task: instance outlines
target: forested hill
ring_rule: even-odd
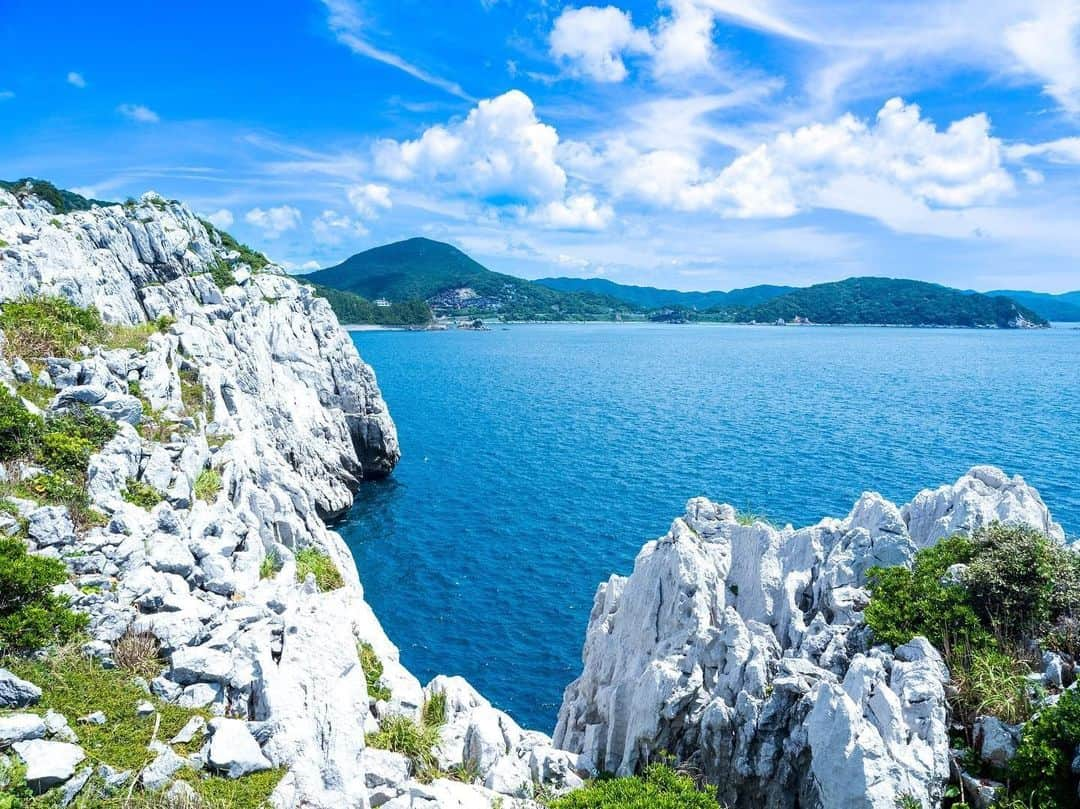
[[[926,282],[900,279],[862,277],[821,284],[796,290],[758,305],[727,313],[737,322],[759,322],[792,321],[801,318],[820,324],[878,324],[916,326],[946,326],[1016,328],[1028,325],[1047,326],[1047,321],[1036,313],[1006,297],[970,293]]]
[[[760,285],[728,291],[684,291],[622,284],[606,279],[598,278],[551,277],[538,279],[535,283],[566,292],[585,292],[604,295],[648,310],[666,307],[703,310],[721,307],[753,306],[796,289],[795,287],[771,285]]]

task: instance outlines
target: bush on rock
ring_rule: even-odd
[[[693,779],[663,764],[650,764],[639,777],[601,778],[550,803],[550,809],[718,809],[717,788],[708,786],[700,790]]]

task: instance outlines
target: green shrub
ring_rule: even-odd
[[[47,408],[55,395],[55,391],[50,387],[39,384],[35,381],[31,380],[26,382],[20,383],[16,386],[16,392],[22,398],[32,403],[43,410]]]
[[[369,698],[374,701],[391,699],[391,690],[380,683],[384,670],[383,664],[375,652],[371,644],[367,642],[360,642],[357,647],[361,667],[365,676]]]
[[[105,416],[101,415],[84,405],[79,406],[62,414],[48,416],[47,426],[50,430],[69,433],[78,436],[90,442],[96,450],[101,448],[117,434],[118,426],[114,421]]]
[[[446,694],[443,692],[436,692],[426,699],[422,707],[422,720],[425,724],[438,727],[446,723]]]
[[[0,239],[0,249],[5,248],[10,246],[8,242],[4,239]]]
[[[918,551],[911,569],[900,566],[886,568],[874,567],[867,572],[867,583],[872,597],[863,615],[874,634],[875,640],[895,646],[906,643],[916,636],[923,635],[937,648],[948,654],[955,645],[982,649],[989,641],[989,637],[975,611],[969,603],[967,590],[961,584],[942,584],[943,579],[950,565],[970,562],[976,545],[963,535],[942,540],[934,546]]]
[[[1064,616],[1080,617],[1080,555],[1031,527],[995,524],[975,534],[976,551],[963,576],[973,607],[1002,640],[1018,646],[1030,638],[1040,638],[1049,633],[1055,623]]]
[[[21,400],[0,384],[0,461],[10,461],[27,455],[37,445],[44,427],[43,419],[29,412]]]
[[[22,298],[4,303],[0,308],[0,326],[8,342],[7,355],[21,357],[28,361],[39,361],[47,357],[60,357],[75,358],[78,346],[95,344],[104,338],[106,330],[97,309],[79,307],[60,297],[39,296]]]
[[[124,500],[148,511],[152,509],[164,499],[163,494],[150,484],[128,477],[123,494]]]
[[[215,501],[222,488],[222,480],[220,474],[216,469],[208,468],[200,472],[194,484],[194,493],[197,498],[207,502],[211,502]]]
[[[22,809],[30,804],[33,794],[25,780],[25,766],[15,757],[0,756],[0,809]]]
[[[1024,726],[1017,752],[1009,765],[1009,795],[1034,809],[1053,809],[1077,805],[1077,777],[1071,770],[1071,765],[1080,741],[1080,693],[1073,689],[1062,693],[1056,705],[1042,709],[1039,714]]]
[[[345,585],[343,577],[331,558],[314,547],[306,547],[295,553],[297,581],[304,582],[309,573],[314,574],[317,587],[320,591],[325,592],[337,589]]]
[[[200,381],[198,372],[193,369],[182,369],[179,373],[181,397],[185,413],[192,416],[205,411],[205,389]]]
[[[218,258],[211,266],[209,272],[214,282],[219,288],[223,290],[236,284],[236,278],[226,262]]]
[[[670,767],[662,764],[652,764],[647,766],[639,777],[601,778],[550,803],[550,809],[717,809],[718,801],[715,787],[698,788],[693,779],[677,772]]]
[[[53,587],[67,581],[67,570],[59,560],[30,555],[21,539],[4,537],[0,541],[0,653],[32,650],[51,644],[65,642],[86,627],[86,616],[69,611],[67,599],[52,594]]]
[[[408,717],[399,715],[390,715],[381,720],[379,730],[366,736],[366,741],[369,746],[402,754],[408,757],[412,763],[417,779],[423,781],[430,781],[439,774],[438,764],[434,751],[440,740],[439,727],[416,722]]]
[[[91,455],[97,448],[93,443],[79,434],[53,429],[49,429],[41,435],[38,457],[48,468],[68,476],[79,475],[86,471]],[[50,427],[56,426],[50,423]]]

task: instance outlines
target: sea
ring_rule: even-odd
[[[1069,537],[1080,535],[1080,329],[1065,327],[1035,331],[645,324],[541,324],[496,326],[490,331],[365,331],[352,334],[361,355],[374,368],[399,432],[403,458],[391,478],[363,485],[349,514],[336,526],[353,550],[366,595],[409,669],[425,682],[438,673],[459,674],[525,727],[552,732],[564,689],[580,672],[582,644],[596,586],[614,573],[628,575],[642,544],[664,534],[690,497],[705,496],[782,524],[807,525],[825,516],[844,516],[862,491],[873,490],[901,504],[924,488],[952,482],[975,464],[994,464],[1036,486]]]

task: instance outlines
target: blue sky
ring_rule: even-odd
[[[661,0],[588,5],[532,0],[296,0],[286,3],[97,4],[0,0],[0,177],[38,176],[101,198],[118,200],[150,190],[178,198],[293,270],[328,266],[364,248],[418,234],[453,242],[495,269],[531,277],[560,273],[687,289],[724,289],[758,283],[811,283],[863,273],[912,277],[976,289],[1020,287],[1063,292],[1080,286],[1080,0],[850,2],[846,0]]]

